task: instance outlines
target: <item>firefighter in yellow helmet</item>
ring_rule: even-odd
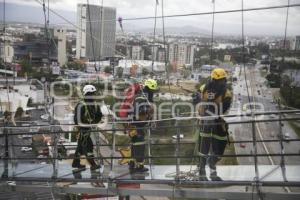
[[[210,179],[213,181],[223,181],[217,174],[216,167],[216,163],[221,159],[216,155],[223,155],[228,139],[228,126],[223,118],[217,116],[223,114],[227,112],[231,105],[232,99],[232,95],[231,91],[227,87],[227,74],[225,70],[221,68],[215,68],[211,74],[211,79],[205,84],[200,86],[201,95],[201,103],[199,107],[199,112],[200,116],[213,116],[215,117],[200,120],[199,151],[199,179],[202,181],[208,181],[205,169],[206,163],[208,163],[210,170]],[[209,153],[210,148],[211,149],[210,156]]]
[[[120,163],[124,164],[128,162],[129,166],[130,173],[141,172],[145,172],[149,170],[144,166],[145,148],[145,133],[147,129],[143,128],[150,123],[144,122],[152,119],[153,113],[153,94],[158,88],[156,80],[152,79],[146,79],[142,85],[138,84],[132,85],[127,92],[128,98],[125,97],[124,104],[118,117],[130,119],[130,117],[133,122],[126,127],[130,130],[127,131],[129,136],[131,140],[131,146],[130,150],[126,149],[121,150],[121,155],[128,157],[129,156],[132,158],[128,161],[124,159]],[[132,105],[131,109],[127,108],[128,103]]]

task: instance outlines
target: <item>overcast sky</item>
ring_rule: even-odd
[[[245,34],[254,34],[283,35],[284,31],[287,7],[280,9],[245,12],[244,16],[245,26]],[[154,11],[156,0],[103,0],[103,5],[117,8],[117,16],[120,16],[124,18],[135,17],[154,16]],[[190,13],[201,12],[208,12],[212,11],[212,0],[164,0],[164,14],[166,15]],[[215,31],[219,33],[230,34],[235,34],[237,35],[241,33],[241,13],[229,13],[225,14],[217,14],[215,18]],[[175,18],[170,18],[165,20],[165,26],[168,27],[191,25],[203,29],[210,29],[212,19],[211,15],[207,15],[203,16],[198,16]],[[290,8],[288,26],[288,35],[300,35],[300,7],[293,7],[295,8]],[[60,11],[72,11],[76,12],[76,7],[77,3],[86,3],[86,0],[50,0],[50,8]],[[252,8],[269,6],[286,5],[289,0],[244,0],[244,8]],[[216,10],[224,10],[241,9],[241,0],[215,0],[216,4]],[[134,26],[143,28],[148,27],[153,27],[153,19],[151,20],[144,20],[125,22],[124,20],[124,29]],[[41,7],[35,0],[10,0],[6,2]],[[100,5],[102,0],[89,0],[90,3]],[[290,0],[290,4],[300,4],[300,0]],[[159,6],[158,13],[161,14],[161,0],[159,0]],[[158,23],[157,26],[160,27],[162,23]]]

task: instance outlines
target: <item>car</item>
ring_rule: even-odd
[[[43,120],[48,120],[50,116],[49,114],[44,114],[39,117]]]
[[[14,181],[7,181],[7,185],[14,186],[16,186],[16,182]]]
[[[22,147],[21,150],[23,152],[27,152],[32,151],[32,148],[30,147]]]
[[[246,146],[244,143],[240,143],[240,147],[243,148],[247,147]]]
[[[289,139],[290,138],[290,134],[287,132],[284,133],[284,138],[287,139]]]
[[[179,136],[180,139],[183,139],[184,137],[183,133],[182,135],[181,133]],[[173,139],[177,139],[177,135],[173,135],[172,137]]]
[[[24,139],[28,139],[32,138],[32,135],[25,134],[21,136],[23,137],[22,138]]]

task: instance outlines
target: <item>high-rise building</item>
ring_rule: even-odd
[[[98,60],[103,59],[109,57],[113,57],[115,54],[115,44],[116,22],[116,9],[109,7],[103,7],[95,5],[79,4],[77,6],[77,26],[76,55],[76,59],[85,58],[92,60]]]
[[[176,44],[170,44],[169,47],[169,54],[168,52],[169,61],[173,66],[173,64],[177,65],[178,57],[178,45]]]
[[[161,62],[165,62],[165,56],[166,52],[164,48],[158,48],[157,53],[157,57],[156,61]]]
[[[300,36],[296,36],[295,43],[295,50],[300,50]]]
[[[58,50],[57,51],[57,60],[60,66],[61,66],[65,65],[67,61],[66,48],[66,30],[64,29],[55,29],[54,31],[54,35],[57,39],[58,40],[57,45]]]
[[[132,55],[131,58],[135,60],[143,60],[144,58],[144,51],[142,47],[140,46],[132,46],[132,53],[131,51]]]
[[[179,66],[179,67],[188,64],[193,65],[194,59],[194,53],[196,49],[196,46],[194,45],[182,44],[170,44],[169,47],[169,62],[174,65]]]

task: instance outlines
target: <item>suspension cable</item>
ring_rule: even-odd
[[[91,43],[92,49],[92,55],[95,62],[96,62],[95,54],[94,43],[93,31],[92,26],[91,17],[91,13],[89,0],[87,0],[87,9],[89,22],[90,36]],[[97,69],[95,66],[95,70],[97,73]],[[102,42],[100,37],[101,44],[102,46]]]
[[[300,7],[300,4],[291,4],[289,5],[270,6],[264,7],[251,8],[243,9],[244,12],[258,11],[265,10],[269,10],[285,8],[290,7]],[[200,12],[198,13],[193,13],[179,14],[169,15],[165,15],[164,18],[170,18],[183,17],[194,16],[207,15],[211,15],[214,13],[212,12]],[[122,20],[126,21],[145,20],[150,20],[155,18],[156,17],[154,16],[150,16],[146,17],[141,17],[125,18]],[[242,9],[235,9],[233,10],[229,10],[215,11],[214,15],[215,14],[222,14],[231,13],[242,12]],[[115,21],[115,19],[111,19],[109,20],[105,20],[108,21]],[[158,16],[156,18],[161,18],[164,16]],[[37,1],[39,0],[35,0]]]
[[[213,8],[212,17],[212,21],[211,36],[211,45],[210,49],[211,47],[210,52],[210,65],[214,64],[213,63],[213,53],[214,37],[214,33],[215,17],[215,0],[212,0]]]
[[[153,38],[152,53],[152,74],[153,76],[154,67],[154,63],[156,55],[154,57],[155,51],[155,47],[156,31],[157,17],[158,1],[159,0],[156,0],[155,5],[155,14],[154,23],[153,34]]]

